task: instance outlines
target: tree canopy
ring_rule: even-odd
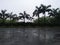
[[[47,5],[47,6],[42,4],[38,7],[37,5],[36,8],[33,12],[32,17],[30,14],[26,13],[26,12],[25,10],[22,14],[20,11],[19,16],[16,14],[15,14],[12,12],[7,13],[7,10],[1,10],[0,15],[0,25],[7,24],[20,25],[18,24],[22,25],[25,24],[26,24],[26,18],[28,21],[31,20],[29,21],[34,20],[31,22],[27,22],[27,26],[29,24],[30,26],[30,24],[34,25],[38,24],[36,25],[45,25],[43,24],[48,25],[60,25],[60,9],[58,8],[55,9],[54,7],[52,10],[51,5]],[[22,23],[23,24],[20,24],[21,22],[17,22],[20,20],[24,20]],[[48,16],[44,15],[47,13],[45,12],[48,12]],[[34,16],[38,17],[36,20],[34,17]],[[41,16],[41,12],[44,16],[40,17]],[[23,22],[24,22],[25,23],[23,23]],[[15,23],[16,24],[14,24],[14,23]]]

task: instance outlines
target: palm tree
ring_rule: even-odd
[[[60,12],[59,8],[55,8],[57,9],[52,9],[51,13],[50,11],[49,13],[49,17],[53,17],[55,20],[54,24],[55,23],[57,23],[55,22],[60,23],[59,20],[60,22]]]
[[[10,14],[9,12],[9,16],[10,20],[15,21],[13,20],[17,21],[18,19],[17,15],[15,13],[14,15],[12,11]]]
[[[20,19],[24,19],[24,23],[25,23],[25,19],[31,20],[30,19],[33,17],[29,17],[31,16],[24,11],[24,13],[19,13],[20,16],[19,17]]]
[[[36,6],[36,8],[34,12],[33,13],[33,17],[36,16],[38,17],[38,21],[39,21],[39,15],[41,12],[41,5],[40,7]],[[39,23],[40,22],[38,22],[38,23]]]
[[[38,16],[38,21],[39,19],[39,14],[42,13],[44,14],[44,22],[45,20],[45,13],[50,11],[52,10],[48,8],[52,6],[50,5],[46,6],[42,4],[40,5],[42,6],[38,7],[36,5],[36,9],[33,13],[33,16]]]
[[[54,17],[56,17],[58,13],[59,8],[55,8],[57,9],[51,9],[53,10],[48,13],[49,15],[50,18],[51,16]]]
[[[10,17],[7,15],[9,14],[5,12],[8,10],[1,10],[0,16],[0,20],[1,18],[3,21],[3,24],[8,17]]]
[[[45,14],[44,15],[44,24],[45,22],[45,15],[46,17],[45,13],[47,12],[50,12],[51,11],[50,7],[52,6],[50,5],[46,6],[42,4],[41,5],[41,13]]]

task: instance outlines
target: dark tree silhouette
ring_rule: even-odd
[[[52,10],[48,7],[51,7],[51,5],[46,6],[42,4],[40,5],[42,6],[38,7],[36,5],[36,9],[33,13],[33,16],[36,16],[34,15],[38,16],[38,21],[39,19],[39,14],[42,13],[44,14],[44,21],[45,19],[45,13],[50,11]]]
[[[8,13],[5,12],[8,10],[1,10],[0,15],[0,19],[4,20],[2,21],[5,22],[5,21],[9,16],[8,17]]]
[[[48,13],[49,15],[50,18],[51,16],[54,17],[56,17],[58,13],[59,8],[55,8],[57,9],[51,9],[53,10]]]
[[[45,15],[46,17],[45,13],[47,12],[50,12],[51,11],[50,7],[52,6],[50,5],[46,6],[42,4],[41,5],[41,13],[45,14],[44,15],[44,23],[45,21]]]
[[[29,20],[33,18],[29,16],[31,15],[27,14],[24,10],[24,13],[19,13],[20,16],[19,17],[20,19],[24,19],[24,23],[25,23],[25,19],[28,19]]]
[[[38,21],[39,21],[39,15],[41,12],[41,7],[36,6],[36,8],[34,12],[33,13],[33,17],[36,16],[38,16]],[[38,22],[38,23],[39,23],[39,22]]]
[[[13,14],[13,12],[9,13],[9,16],[10,20],[14,20],[17,21],[18,19],[17,14]]]
[[[57,9],[52,9],[51,13],[50,11],[49,13],[49,17],[51,17],[51,16],[55,19],[55,23],[60,24],[60,12],[59,8],[55,8]]]

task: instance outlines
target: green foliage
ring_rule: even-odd
[[[55,21],[55,24],[60,24],[60,12],[59,8],[55,8],[57,9],[52,9],[51,13],[50,11],[49,14],[50,18],[51,16],[54,17]]]
[[[11,13],[13,12],[9,13],[5,12],[8,10],[1,10],[0,15],[0,26],[4,25],[7,26],[11,26],[9,25],[16,26],[23,26],[21,25],[26,26],[26,25],[29,26],[27,25],[32,26],[37,26],[35,25],[40,26],[44,26],[48,25],[46,26],[55,25],[60,25],[60,9],[58,8],[54,9],[50,9],[51,5],[46,6],[46,5],[41,4],[40,7],[36,6],[36,8],[33,13],[33,14],[32,18],[29,13],[28,15],[25,11],[23,13],[19,13],[19,16],[16,14]],[[24,19],[32,20],[34,16],[38,16],[39,17],[35,20],[32,21],[34,22],[26,22],[28,23],[24,22],[27,21]],[[41,12],[43,14],[45,15],[42,17],[40,17]],[[21,19],[25,20],[22,22],[18,22],[18,20],[22,20]],[[49,16],[46,16],[45,14],[47,11]]]
[[[35,23],[39,24],[37,23],[39,22],[40,25],[47,25],[54,24],[55,23],[55,19],[52,17],[45,17],[45,23],[44,21],[44,17],[40,17],[42,18],[39,18],[39,21],[38,19],[34,20],[34,24]]]
[[[50,5],[47,6],[42,4],[38,7],[37,5],[36,8],[33,13],[33,16],[38,16],[39,19],[39,14],[43,13],[44,15],[44,19],[45,17],[45,12],[50,12],[51,11],[50,7],[52,6]]]
[[[29,20],[33,18],[32,17],[24,11],[23,13],[19,13],[20,17],[19,15],[19,19],[24,19],[24,23],[26,18],[27,19]]]

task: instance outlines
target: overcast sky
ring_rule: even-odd
[[[60,9],[60,0],[0,0],[0,10],[3,9],[7,9],[8,12],[13,12],[17,14],[20,12],[26,11],[27,13],[32,14],[32,13],[35,9],[35,6],[40,6],[40,4],[48,5],[52,5],[52,8],[56,8],[59,7]]]

